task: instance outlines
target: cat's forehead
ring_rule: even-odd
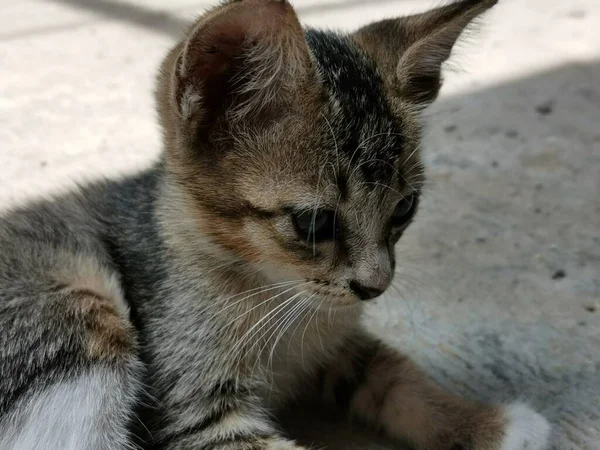
[[[392,114],[387,100],[382,80],[373,61],[357,47],[348,37],[330,33],[308,30],[306,36],[315,63],[328,98],[328,102],[322,112],[323,117],[330,129],[335,148],[353,167],[359,166],[360,175],[370,181],[392,178],[395,163],[404,148],[403,132],[399,123],[399,119]]]
[[[249,202],[265,210],[275,210],[286,205],[311,208],[315,205],[338,210],[348,204],[352,210],[369,211],[374,218],[402,196],[420,189],[421,166],[415,144],[418,138],[406,135],[416,128],[405,125],[410,118],[405,119],[392,112],[382,79],[374,62],[347,37],[308,29],[306,36],[313,60],[319,75],[320,87],[326,98],[319,100],[317,107],[299,119],[290,117],[259,134],[247,134],[247,141],[238,136],[241,150],[232,160],[231,172],[242,163],[248,168],[238,176],[238,183]],[[257,148],[252,159],[247,158],[246,148]]]

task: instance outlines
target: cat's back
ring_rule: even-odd
[[[115,236],[127,238],[128,231],[135,233],[136,225],[146,222],[151,209],[157,182],[156,170],[152,169],[134,176],[126,177],[119,180],[103,180],[82,185],[66,193],[45,199],[37,199],[10,209],[0,213],[0,287],[3,283],[3,277],[15,272],[17,268],[21,269],[19,276],[25,280],[30,276],[24,271],[26,263],[41,263],[55,253],[67,252],[92,255],[101,258],[107,255],[109,245],[120,245]]]
[[[117,181],[105,180],[87,184],[64,194],[46,199],[40,199],[4,212],[0,214],[0,321],[13,320],[24,313],[20,308],[29,308],[43,307],[45,300],[60,293],[68,286],[96,286],[100,290],[116,284],[116,268],[113,254],[124,244],[129,234],[135,234],[136,222],[144,222],[137,217],[144,214],[156,184],[154,171],[147,171],[142,174]]]
[[[141,173],[116,180],[104,180],[87,184],[62,195],[47,199],[36,200],[0,214],[0,316],[17,313],[19,305],[29,305],[42,301],[41,293],[48,294],[59,291],[66,286],[91,286],[114,285],[129,277],[130,273],[122,273],[132,267],[129,260],[135,260],[143,264],[146,253],[159,246],[154,213],[160,169],[155,167]]]

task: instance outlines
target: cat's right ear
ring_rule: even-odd
[[[233,122],[248,122],[257,123],[274,118],[293,100],[294,94],[311,72],[311,63],[304,34],[293,8],[285,0],[230,0],[200,19],[194,27],[180,50],[171,73],[170,102],[184,128],[193,127],[194,137],[207,138],[216,126],[229,128]]]
[[[416,15],[385,20],[367,25],[356,32],[351,36],[359,46],[373,58],[394,96],[417,106],[426,106],[437,97],[442,83],[441,69],[444,62],[450,57],[453,47],[464,30],[480,15],[496,4],[498,0],[459,0],[444,6]]]

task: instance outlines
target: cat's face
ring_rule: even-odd
[[[398,125],[386,130],[369,127],[350,129],[340,128],[331,112],[331,104],[324,103],[318,116],[313,118],[297,116],[281,123],[273,130],[244,142],[223,161],[224,173],[235,174],[235,181],[223,183],[240,199],[240,216],[219,215],[212,223],[211,231],[222,244],[263,269],[273,282],[285,279],[304,280],[302,288],[305,292],[338,297],[339,302],[354,302],[356,298],[369,299],[382,293],[390,283],[395,265],[394,246],[412,219],[417,209],[422,172],[415,146],[405,143],[404,132]],[[304,129],[290,135],[290,127],[300,127]],[[249,147],[253,156],[247,157]]]
[[[199,231],[211,237],[216,246],[253,266],[273,282],[298,280],[297,292],[338,305],[348,305],[378,296],[390,285],[396,262],[394,246],[416,214],[424,174],[419,155],[420,129],[419,109],[436,97],[440,86],[440,65],[448,56],[452,45],[468,21],[465,14],[477,15],[484,2],[466,1],[444,20],[434,13],[370,25],[348,36],[302,30],[290,5],[274,0],[242,0],[225,4],[203,16],[185,42],[174,50],[164,65],[159,94],[161,118],[165,127],[170,167],[191,195]]]

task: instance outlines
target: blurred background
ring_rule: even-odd
[[[370,326],[412,354],[441,384],[468,397],[499,401],[524,398],[556,424],[555,450],[600,450],[600,2],[596,0],[503,0],[462,40],[446,70],[446,83],[439,101],[428,110],[424,157],[428,165],[429,185],[422,212],[398,247],[399,272],[394,289],[368,311]],[[1,0],[0,5],[0,209],[73,186],[77,182],[134,171],[149,166],[160,151],[160,132],[156,124],[152,92],[158,63],[189,22],[211,2],[179,0]],[[436,4],[425,0],[296,0],[294,4],[305,24],[347,30],[377,19],[421,11]],[[351,448],[340,443],[329,448]]]

